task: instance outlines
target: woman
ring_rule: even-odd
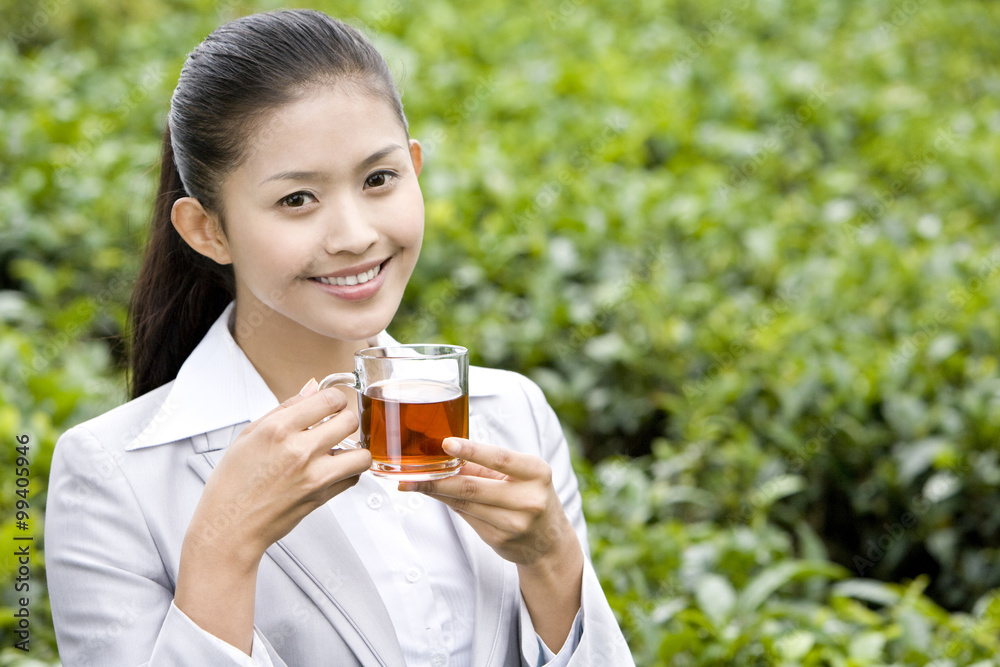
[[[132,300],[132,402],[66,432],[53,456],[46,529],[46,556],[54,623],[64,664],[333,665],[612,665],[633,663],[585,552],[586,536],[578,491],[558,422],[536,385],[516,374],[477,368],[470,371],[470,440],[450,439],[451,453],[468,461],[460,474],[440,481],[392,484],[362,474],[372,463],[367,450],[330,450],[358,429],[356,401],[337,388],[319,390],[312,376],[352,368],[356,350],[393,341],[386,333],[419,255],[423,228],[420,144],[409,138],[402,104],[383,59],[358,32],[318,12],[299,10],[250,16],[219,27],[188,57],[172,99],[149,247]]]

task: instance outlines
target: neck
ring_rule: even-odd
[[[348,341],[331,338],[312,331],[259,303],[243,307],[237,302],[234,318],[234,338],[277,399],[283,401],[297,394],[312,377],[319,381],[328,374],[336,372],[351,372],[354,368],[354,352],[369,346],[368,340]]]

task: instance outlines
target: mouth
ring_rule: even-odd
[[[346,300],[362,300],[375,294],[380,288],[384,278],[384,272],[392,257],[383,260],[360,265],[326,275],[309,277],[308,280],[322,286],[322,290]]]
[[[384,267],[388,262],[390,258],[388,258],[372,265],[363,265],[342,271],[329,274],[325,276],[315,276],[308,278],[323,284],[337,286],[350,286],[367,283],[381,273]]]

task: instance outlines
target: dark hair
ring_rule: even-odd
[[[174,379],[179,368],[235,294],[232,267],[220,265],[191,249],[170,223],[172,206],[180,197],[193,196],[225,226],[219,187],[227,174],[240,165],[247,153],[247,141],[271,110],[305,96],[316,85],[353,84],[386,100],[397,114],[406,132],[407,124],[398,91],[384,59],[359,31],[322,13],[310,10],[288,10],[251,15],[228,23],[215,30],[187,57],[171,100],[171,107],[163,137],[160,179],[144,261],[131,300],[129,316],[131,328],[130,391],[132,399]]]

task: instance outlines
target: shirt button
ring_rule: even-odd
[[[416,568],[410,568],[406,573],[405,577],[408,582],[413,583],[418,582],[421,578],[421,572]]]
[[[383,503],[383,499],[382,496],[376,493],[372,493],[367,499],[367,503],[369,507],[376,510],[382,507]]]
[[[446,664],[447,660],[445,656],[440,654],[434,654],[431,659],[431,663],[436,667],[442,667]]]

